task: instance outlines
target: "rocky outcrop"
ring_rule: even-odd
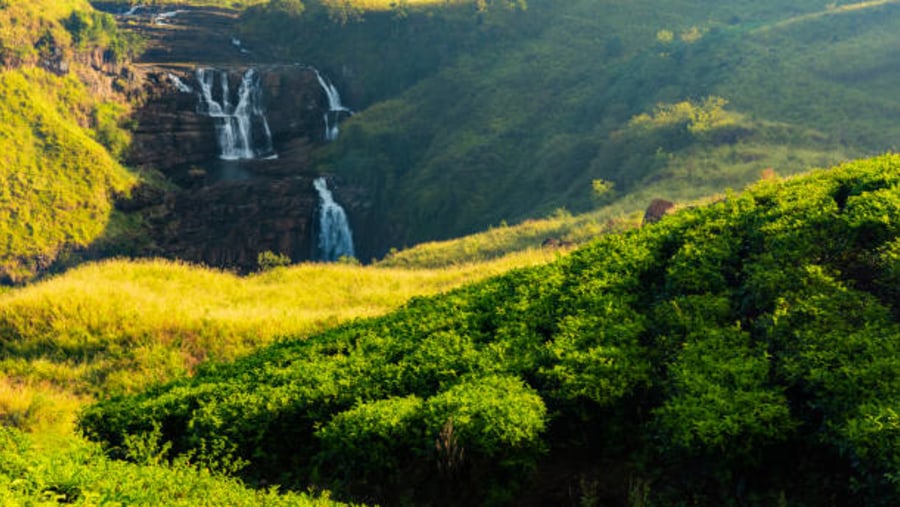
[[[674,203],[660,198],[657,198],[652,200],[650,204],[645,211],[645,213],[642,221],[642,225],[649,225],[660,221],[670,210],[674,208]]]
[[[197,100],[196,94],[179,92],[168,76],[168,72],[160,70],[147,73],[145,80],[146,99],[135,115],[136,129],[133,133],[132,145],[128,157],[128,163],[133,166],[153,168],[172,178],[178,168],[194,165],[201,166],[219,157],[216,141],[213,120],[196,112]]]
[[[318,175],[310,171],[311,152],[324,143],[323,113],[328,106],[314,71],[300,66],[259,66],[267,119],[278,158],[273,160],[220,161],[213,120],[198,111],[197,92],[180,91],[171,75],[195,90],[200,89],[193,69],[157,67],[146,69],[145,103],[138,110],[129,161],[132,165],[158,170],[178,187],[145,209],[153,238],[153,249],[145,254],[181,259],[246,273],[257,268],[257,256],[266,250],[287,255],[295,262],[312,258],[318,198],[311,181]],[[369,206],[364,192],[337,184],[335,195],[339,201],[346,202],[351,218],[364,216]],[[235,67],[229,71],[231,88],[236,89],[245,68]],[[142,206],[139,200],[126,204],[131,209]],[[370,250],[363,247],[359,253],[369,255]]]
[[[202,263],[210,266],[248,272],[257,269],[257,258],[260,253],[270,251],[287,255],[294,261],[310,259],[312,251],[313,224],[318,200],[312,188],[312,178],[307,175],[276,179],[261,179],[239,182],[226,182],[192,191],[183,191],[172,194],[167,203],[165,212],[154,218],[156,244],[162,255]]]
[[[136,113],[135,119],[137,124],[128,161],[131,165],[149,167],[160,171],[180,185],[189,185],[188,171],[194,167],[205,168],[218,162],[218,150],[213,119],[197,112],[198,98],[197,93],[180,91],[173,80],[173,76],[195,90],[199,89],[193,69],[156,67],[147,71],[145,82],[145,101]],[[295,174],[308,168],[310,150],[324,137],[323,113],[327,108],[327,101],[312,70],[304,67],[292,66],[270,66],[259,68],[262,83],[267,118],[278,159],[269,161],[247,162],[245,170],[270,176]],[[241,76],[246,68],[234,67],[229,72],[232,90],[238,89]]]

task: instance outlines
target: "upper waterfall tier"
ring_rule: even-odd
[[[243,160],[278,157],[273,148],[271,133],[263,106],[263,97],[259,74],[255,69],[248,69],[243,75],[236,94],[232,93],[228,72],[202,68],[196,70],[196,76],[199,87],[199,96],[198,112],[214,118],[217,138],[220,150],[220,158],[227,160]]]

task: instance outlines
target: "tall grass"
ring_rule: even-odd
[[[45,386],[80,397],[97,397],[135,391],[189,373],[202,360],[230,360],[283,337],[307,335],[348,320],[383,314],[401,305],[412,296],[433,294],[518,267],[543,263],[556,257],[556,252],[530,250],[483,263],[428,270],[366,267],[334,264],[309,264],[280,268],[243,278],[236,275],[175,262],[156,260],[135,261],[113,260],[83,266],[58,277],[0,295],[0,370],[10,381],[33,386]],[[58,409],[64,411],[72,407],[60,402]]]

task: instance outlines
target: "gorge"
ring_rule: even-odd
[[[313,185],[318,175],[309,165],[313,147],[336,137],[337,120],[326,122],[340,104],[335,87],[320,87],[320,72],[296,65],[268,66],[264,68],[216,68],[201,66],[194,72],[175,69],[148,75],[152,97],[141,110],[131,156],[133,165],[156,168],[179,187],[166,199],[152,207],[155,254],[191,260],[213,266],[247,272],[256,269],[256,256],[265,251],[277,252],[297,261],[313,259],[331,261],[356,254],[348,232],[344,237],[319,228],[334,223],[337,208],[345,225],[353,214],[364,212],[364,203],[352,199],[353,191],[344,193],[339,183],[324,201]],[[349,198],[347,213],[335,203]]]
[[[122,206],[145,215],[151,241],[132,254],[171,257],[244,272],[256,270],[258,254],[269,251],[289,256],[293,262],[311,259],[333,261],[343,256],[374,255],[366,246],[354,249],[348,223],[365,214],[366,202],[360,189],[345,188],[338,179],[329,178],[330,189],[317,190],[320,175],[311,165],[312,150],[338,138],[338,123],[352,113],[342,102],[337,87],[318,69],[294,63],[265,62],[264,55],[234,44],[235,37],[222,35],[221,45],[199,40],[172,42],[171,37],[186,37],[175,24],[191,24],[191,29],[229,22],[217,9],[187,8],[166,20],[174,25],[162,26],[155,21],[160,15],[151,7],[128,11],[129,21],[140,15],[147,17],[136,29],[150,35],[150,48],[138,63],[145,96],[135,114],[136,126],[127,160],[129,165],[158,173],[175,186],[165,193],[131,200]],[[205,55],[197,46],[218,48]],[[343,222],[344,229],[324,229]]]

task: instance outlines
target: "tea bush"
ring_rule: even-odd
[[[550,462],[605,464],[620,471],[594,479],[625,499],[629,485],[615,480],[627,470],[652,487],[644,493],[654,504],[773,504],[786,495],[802,504],[890,505],[900,500],[896,406],[900,403],[900,326],[896,313],[896,249],[900,220],[900,155],[887,155],[788,180],[767,179],[745,192],[665,217],[660,223],[622,234],[605,236],[549,265],[520,269],[437,296],[414,298],[400,310],[376,319],[356,321],[305,340],[287,339],[232,363],[202,365],[194,376],[141,394],[102,401],[82,413],[81,428],[123,458],[130,437],[158,432],[168,460],[184,455],[211,465],[242,462],[241,477],[303,489],[313,484],[334,489],[341,497],[388,502],[471,504],[517,503],[533,481],[551,480]]]

